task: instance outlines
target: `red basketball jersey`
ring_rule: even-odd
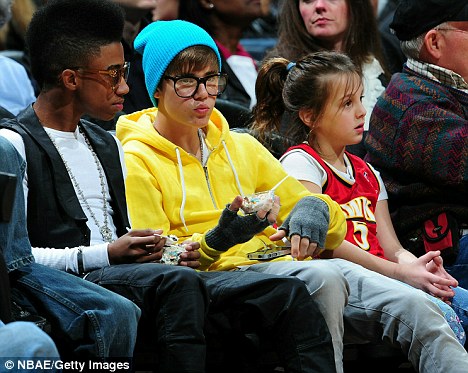
[[[320,156],[306,143],[292,147],[288,150],[300,149],[306,152],[316,159],[326,172],[327,176],[326,182],[322,186],[322,193],[326,194],[341,205],[342,210],[346,217],[347,225],[347,233],[345,239],[372,254],[384,258],[384,252],[379,243],[376,236],[377,229],[375,215],[375,210],[380,190],[379,182],[375,174],[366,162],[358,157],[346,152],[352,168],[355,181],[351,182],[345,179],[338,174],[322,160]]]

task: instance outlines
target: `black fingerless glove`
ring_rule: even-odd
[[[219,251],[225,251],[237,244],[247,242],[257,234],[261,232],[270,224],[267,218],[261,219],[255,214],[251,214],[244,216],[240,216],[237,212],[229,210],[229,206],[228,204],[222,213],[217,226],[205,234],[205,241],[209,247]]]
[[[325,240],[327,234],[329,223],[329,209],[327,204],[322,200],[316,197],[308,196],[301,199],[296,205],[280,227],[279,230],[285,230],[288,236],[298,235],[301,237],[307,237],[312,242],[317,243],[319,248],[324,248]]]

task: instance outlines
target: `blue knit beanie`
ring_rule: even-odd
[[[206,31],[200,27],[187,21],[177,20],[170,21],[159,21],[153,22],[147,26],[139,33],[134,42],[134,49],[143,56],[142,65],[145,77],[146,88],[155,107],[157,107],[157,102],[154,96],[159,83],[168,66],[177,55],[186,48],[197,45],[203,45],[209,47],[215,52],[218,59],[219,67],[221,69],[221,58],[217,47],[214,41]]]

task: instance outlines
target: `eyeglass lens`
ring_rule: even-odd
[[[121,83],[122,76],[126,82],[128,77],[129,71],[129,65],[130,64],[126,63],[120,68],[118,68],[109,70],[109,74],[112,78],[112,84],[114,88],[119,85],[120,81]]]
[[[197,92],[200,83],[204,84],[206,90],[208,94],[212,96],[216,96],[224,91],[227,82],[225,75],[213,75],[202,78],[186,77],[181,77],[174,80],[174,87],[177,94],[181,97],[187,98],[192,96]]]

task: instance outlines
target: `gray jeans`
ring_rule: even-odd
[[[273,274],[297,276],[304,281],[325,318],[333,340],[337,372],[342,372],[343,343],[385,342],[401,348],[417,371],[421,372],[454,373],[468,372],[468,354],[457,340],[439,308],[421,291],[342,259],[273,262],[257,264],[242,268],[246,270],[251,270]]]

